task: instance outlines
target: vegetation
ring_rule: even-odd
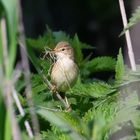
[[[89,55],[86,59],[81,52],[85,49],[90,49],[94,52],[93,47],[80,41],[77,35],[71,37],[62,31],[54,32],[47,28],[47,32],[42,36],[37,39],[26,39],[26,44],[23,36],[24,32],[18,29],[19,25],[21,29],[22,24],[19,20],[21,15],[17,15],[19,8],[18,0],[0,0],[0,77],[1,81],[0,90],[0,140],[12,140],[10,139],[18,140],[22,139],[27,140],[33,139],[52,140],[89,140],[128,139],[140,139],[140,117],[139,104],[140,96],[139,98],[140,70],[140,65],[137,66],[137,71],[134,72],[124,65],[123,57],[121,49],[119,50],[117,59],[108,56],[104,56],[91,59]],[[69,41],[75,51],[76,61],[80,70],[79,78],[75,86],[66,93],[66,95],[72,107],[72,112],[66,112],[62,103],[57,99],[53,98],[52,94],[49,89],[45,81],[44,77],[49,80],[49,69],[52,63],[48,60],[40,57],[45,48],[53,48],[58,42],[64,40]],[[113,72],[114,76],[109,78],[105,81],[99,79],[95,79],[94,76],[97,72],[101,74],[104,72]],[[18,43],[21,50],[21,58],[22,66],[16,64],[17,50]],[[31,74],[28,68],[28,64],[27,55],[35,70]],[[17,101],[20,101],[20,108],[18,105]],[[32,130],[34,136],[32,139]],[[25,56],[26,50],[27,48],[27,53]]]

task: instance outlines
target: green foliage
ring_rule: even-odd
[[[68,119],[67,115],[62,112],[53,112],[48,110],[42,109],[38,109],[37,113],[42,117],[47,120],[49,121],[56,126],[60,128],[63,132],[68,133],[69,133],[69,136],[73,139],[78,139],[76,140],[84,139],[81,137],[83,136],[79,134],[75,128],[74,129],[75,122],[79,125],[76,121],[74,121],[74,125],[73,126],[73,122],[71,119],[70,122],[66,119]],[[67,117],[64,117],[65,116]]]
[[[85,49],[91,49],[93,52],[93,46],[88,45],[80,41],[77,34],[73,37],[71,37],[64,32],[60,31],[56,32],[51,31],[51,29],[47,28],[47,32],[42,36],[37,39],[27,39],[27,44],[28,56],[30,60],[37,72],[33,73],[31,76],[31,80],[33,96],[33,100],[35,104],[35,111],[39,119],[40,131],[40,135],[43,140],[49,139],[52,140],[74,140],[72,139],[81,140],[107,140],[117,136],[118,132],[125,130],[129,127],[135,133],[127,134],[120,138],[131,139],[140,139],[140,130],[139,96],[140,72],[139,67],[135,73],[129,69],[124,67],[123,56],[120,48],[117,61],[113,58],[108,56],[99,57],[91,59],[90,57],[84,58],[83,51]],[[64,40],[66,40],[71,44],[75,51],[75,58],[80,70],[79,78],[74,87],[67,91],[66,96],[67,96],[72,108],[72,112],[65,112],[64,109],[63,104],[52,95],[44,79],[49,79],[49,69],[52,64],[49,60],[41,59],[40,55],[45,48],[53,49],[58,42]],[[16,7],[18,1],[0,0],[0,16],[6,16],[9,56],[10,60],[9,65],[4,70],[6,69],[5,76],[0,70],[0,78],[9,79],[14,70],[13,68],[16,55],[16,48],[17,40],[16,40],[18,12]],[[0,139],[5,140],[12,140],[12,134],[11,130],[12,128],[10,120],[10,112],[8,112],[3,99],[3,82],[0,87],[0,135]],[[25,111],[28,116],[29,121],[31,120],[27,103],[27,99],[24,95],[25,89],[25,81],[22,74],[21,76],[16,82],[15,87],[18,93],[18,96],[23,107],[25,107]],[[115,72],[115,79],[111,79],[113,82],[109,83],[97,78],[95,81],[93,74],[98,73],[107,72],[105,71]],[[21,117],[17,111],[17,121],[21,129],[21,135],[24,140],[30,140],[29,136],[25,133],[26,131],[25,127],[23,127],[25,117]],[[0,29],[0,69],[3,65],[2,33]],[[139,19],[139,9],[136,13],[133,18],[132,16],[130,27]],[[15,106],[15,113],[17,108]]]
[[[123,30],[120,35],[122,35],[129,29],[140,21],[140,6],[139,6],[132,15],[132,16],[129,20],[129,22],[125,28]]]
[[[50,125],[44,130],[42,124],[41,126],[42,134],[41,132],[42,139],[56,139],[60,140],[83,139],[94,139],[99,140],[103,139],[107,140],[112,137],[122,128],[117,126],[121,123],[123,127],[129,120],[133,121],[135,131],[138,136],[139,132],[135,127],[137,127],[136,123],[139,117],[135,109],[136,113],[133,113],[134,109],[134,105],[138,105],[137,96],[131,97],[130,93],[137,94],[132,90],[130,90],[133,86],[128,89],[127,86],[139,81],[138,72],[133,72],[128,69],[125,69],[121,49],[120,50],[117,59],[117,63],[114,58],[106,56],[102,57],[98,57],[90,60],[83,57],[82,52],[82,48],[88,48],[90,49],[89,45],[80,42],[76,34],[73,39],[71,38],[63,32],[52,32],[49,28],[49,33],[41,38],[48,38],[48,44],[52,44],[54,45],[61,40],[66,40],[70,42],[74,48],[77,62],[79,64],[80,72],[79,79],[75,86],[69,90],[66,94],[73,109],[72,113],[66,113],[62,111],[63,107],[61,103],[57,100],[53,98],[51,94],[42,80],[42,73],[40,72],[32,77],[32,83],[33,87],[34,99],[36,105],[38,109],[37,110],[38,115],[48,124],[48,121]],[[91,74],[97,72],[103,72],[106,71],[115,71],[115,79],[112,85],[100,80],[95,80],[90,77]],[[30,48],[32,53],[29,52],[29,56],[33,62],[34,65],[38,72],[38,68],[47,74],[50,65],[46,60],[42,60],[35,55],[34,50]],[[33,44],[27,41],[29,46],[33,46]],[[39,45],[37,49],[42,50]],[[131,135],[131,138],[137,136]],[[131,112],[132,116],[128,114]],[[124,119],[128,116],[128,119]]]
[[[5,15],[7,28],[8,45],[9,49],[9,63],[6,68],[6,73],[8,79],[12,74],[13,69],[15,61],[16,54],[17,38],[18,21],[18,12],[19,14],[18,10],[17,5],[18,7],[18,1],[16,0],[0,0],[0,6],[1,4],[3,8],[2,10],[4,11],[0,11],[1,12],[5,14],[2,15]],[[1,46],[0,46],[1,49],[3,47]],[[0,39],[0,40],[5,41],[1,39]],[[0,19],[1,18],[3,17],[0,17]],[[1,13],[0,14],[1,16]]]
[[[75,50],[75,55],[76,53],[75,58],[76,60],[79,64],[79,66],[83,59],[82,49],[82,45],[80,41],[79,40],[77,35],[75,35],[73,41],[72,42],[72,46],[73,46]]]
[[[103,57],[98,57],[86,62],[83,67],[83,70],[84,74],[88,75],[88,74],[97,72],[110,71],[114,71],[115,69],[116,62],[114,58],[107,56],[101,56]]]
[[[53,32],[48,28],[47,27],[48,31],[49,32],[45,32],[43,36],[38,38],[37,40],[33,39],[27,39],[27,42],[28,46],[29,46],[35,49],[35,50],[42,51],[46,48],[49,49],[47,48],[53,49],[58,42],[63,41],[67,41],[71,44],[75,51],[75,55],[76,61],[79,66],[83,64],[80,64],[83,62],[83,58],[82,49],[92,49],[93,47],[84,43],[80,42],[80,40],[79,40],[77,35],[76,34],[73,38],[69,38],[71,37],[69,36],[64,32],[63,31]],[[30,49],[29,47],[28,50]]]
[[[4,133],[5,123],[6,109],[4,103],[4,101],[2,96],[2,92],[0,92],[0,111],[1,109],[0,116],[0,133],[1,131],[0,139],[4,139]]]
[[[70,94],[75,95],[82,97],[97,98],[99,98],[107,96],[107,95],[112,93],[116,91],[116,89],[115,89],[110,85],[106,83],[102,82],[92,82],[94,83],[90,83],[82,84],[83,83],[77,84],[73,87],[75,88],[72,88],[69,92]]]
[[[18,14],[19,12],[17,6],[18,8],[18,1],[16,0],[0,0],[0,77],[1,81],[0,90],[0,139],[3,140],[10,140],[12,139],[12,135],[11,111],[6,105],[8,104],[9,100],[10,99],[6,99],[6,95],[5,95],[8,89],[8,93],[11,94],[9,89],[8,88],[7,84],[14,81],[10,80],[12,79],[14,68],[16,55],[17,39],[18,21]],[[7,95],[10,96],[12,95]]]
[[[116,74],[115,77],[116,81],[121,82],[122,78],[123,79],[125,69],[124,71],[124,63],[122,54],[122,50],[120,48],[119,53],[117,59],[116,67],[115,72],[116,70]]]
[[[5,140],[11,140],[12,136],[12,130],[11,132],[12,125],[11,124],[9,112],[7,112],[5,120],[5,125],[4,136]]]

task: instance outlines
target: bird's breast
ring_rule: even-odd
[[[77,79],[78,71],[77,65],[74,62],[74,61],[68,58],[64,58],[66,59],[58,59],[56,63],[54,64],[51,75],[51,79],[52,81],[56,86],[59,91],[65,91],[69,88],[73,86],[73,85]]]

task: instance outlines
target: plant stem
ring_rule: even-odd
[[[40,132],[38,119],[36,114],[35,111],[34,105],[32,97],[32,91],[30,77],[30,71],[28,59],[26,55],[27,53],[26,46],[25,37],[24,28],[22,20],[22,13],[20,3],[19,4],[19,35],[20,33],[19,38],[20,41],[18,42],[22,42],[23,46],[22,48],[20,45],[20,50],[22,61],[22,65],[24,72],[24,76],[26,84],[26,91],[25,89],[26,93],[27,101],[28,103],[31,116],[33,127],[34,132],[36,137],[35,138],[36,140],[40,140],[40,136],[39,132]]]
[[[4,17],[1,21],[1,24],[0,22],[1,27],[0,27],[2,31],[2,42],[4,62],[2,63],[4,63],[5,77],[3,80],[3,90],[4,96],[7,112],[7,114],[8,112],[10,116],[9,117],[11,124],[12,133],[13,137],[13,140],[21,140],[21,136],[19,128],[17,123],[16,118],[14,111],[13,104],[13,100],[11,95],[12,91],[11,87],[12,85],[10,79],[9,81],[9,77],[7,77],[7,71],[9,67],[8,65],[9,63],[8,64],[9,60],[8,54],[7,41],[7,36],[6,21]]]
[[[129,30],[128,29],[125,33],[125,36],[128,48],[128,53],[130,62],[131,68],[133,71],[136,71],[136,65],[134,56],[134,52],[133,51],[131,39]],[[127,19],[126,15],[125,8],[123,0],[119,0],[119,4],[122,18],[124,27],[128,26],[127,25]]]
[[[24,109],[23,108],[18,97],[16,90],[13,88],[13,90],[12,94],[18,109],[22,117],[23,116],[24,118],[25,114]],[[30,126],[29,122],[26,120],[25,119],[24,125],[25,123],[25,127],[29,136],[31,137],[29,138],[33,138],[33,133]]]
[[[6,24],[5,18],[2,18],[1,21],[1,26],[2,36],[2,40],[3,54],[4,66],[5,70],[4,70],[7,75],[7,70],[8,72],[7,68],[9,67],[7,67],[9,64],[9,60],[7,59],[9,59],[7,45],[7,37]]]

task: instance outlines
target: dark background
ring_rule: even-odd
[[[36,38],[41,35],[46,31],[46,25],[48,25],[52,30],[57,31],[62,30],[71,35],[72,37],[76,32],[80,40],[93,46],[96,48],[93,55],[96,56],[102,56],[107,55],[116,57],[118,53],[119,48],[124,46],[124,37],[118,37],[123,28],[122,23],[119,6],[118,0],[63,0],[23,0],[22,3],[23,15],[25,28],[26,36],[32,38]],[[126,0],[125,3],[128,18],[130,15],[131,8],[130,4],[130,0]]]

